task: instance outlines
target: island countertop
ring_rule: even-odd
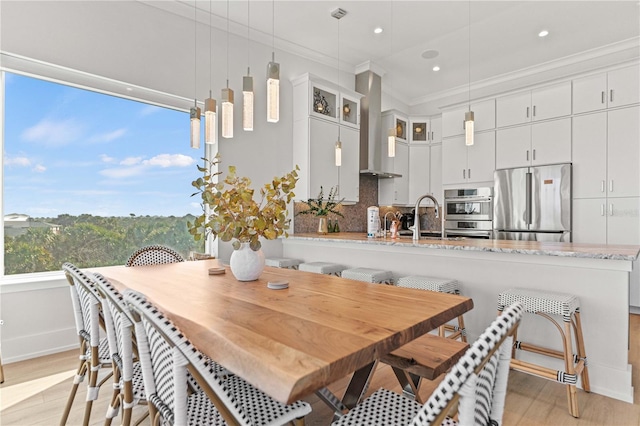
[[[548,242],[503,240],[463,238],[441,239],[422,238],[415,242],[409,237],[403,237],[395,239],[388,237],[369,238],[365,233],[344,232],[332,234],[302,233],[290,234],[288,238],[313,241],[336,242],[405,247],[421,247],[435,249],[477,251],[552,256],[633,261],[637,259],[640,253],[640,246],[630,245],[605,245],[578,243]]]

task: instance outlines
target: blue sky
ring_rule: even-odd
[[[189,148],[189,115],[185,113],[13,74],[7,73],[5,82],[4,179],[4,213],[21,213],[36,217],[55,217],[61,214],[79,215],[85,213],[101,216],[127,216],[131,213],[138,215],[182,216],[188,213],[201,214],[197,197],[189,197],[194,192],[190,182],[199,176],[196,166],[204,151]]]

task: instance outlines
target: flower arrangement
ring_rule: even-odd
[[[317,217],[326,217],[330,212],[344,218],[343,214],[340,211],[336,210],[341,204],[344,198],[336,202],[335,199],[337,191],[335,187],[331,188],[326,202],[324,199],[323,187],[321,185],[320,191],[316,199],[311,198],[306,201],[302,201],[308,206],[309,209],[298,212],[297,215],[301,215],[312,214]]]
[[[251,249],[257,251],[262,247],[259,238],[274,239],[283,235],[287,237],[291,219],[287,218],[288,214],[287,206],[295,196],[293,190],[298,179],[298,166],[290,172],[280,177],[274,177],[272,181],[264,185],[260,190],[260,202],[254,200],[254,190],[250,187],[251,182],[250,178],[237,176],[235,166],[229,166],[228,173],[223,181],[219,182],[214,178],[221,174],[217,169],[220,160],[218,155],[211,161],[203,158],[205,165],[197,168],[203,175],[191,183],[197,190],[192,196],[200,194],[203,214],[197,217],[193,223],[187,222],[189,232],[197,242],[210,234],[224,241],[233,241],[233,246],[237,251],[243,243],[249,243]]]

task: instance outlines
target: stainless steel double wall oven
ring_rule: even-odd
[[[469,189],[452,189],[444,191],[444,208],[445,212],[444,219],[444,236],[451,237],[459,237],[493,239],[493,188],[489,187]]]

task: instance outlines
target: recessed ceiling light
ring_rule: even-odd
[[[440,67],[439,66],[435,66],[431,69],[436,72],[440,70]]]
[[[126,90],[130,92],[134,90],[130,87],[126,87]]]
[[[547,30],[543,30],[539,32],[538,36],[541,37],[546,37],[549,33],[549,31]]]
[[[440,53],[436,50],[430,49],[422,52],[421,56],[425,59],[431,59],[436,58],[439,54]]]
[[[383,29],[381,27],[377,27],[374,29],[374,33],[377,34],[379,34],[383,32]]]

